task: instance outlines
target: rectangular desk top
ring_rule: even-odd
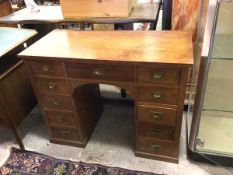
[[[26,41],[33,36],[37,34],[38,33],[34,30],[24,29],[13,28],[5,27],[0,27],[0,57],[1,57],[15,48]]]
[[[185,65],[189,65],[193,64],[193,56],[192,37],[191,32],[187,31],[111,31],[86,31],[64,30],[54,30],[47,35],[19,54],[19,56],[23,56],[25,60],[28,57],[50,57],[62,60],[65,59],[72,59],[82,61],[90,60],[99,61],[110,61],[144,63],[163,63]],[[39,60],[41,58],[35,58]]]
[[[155,22],[157,18],[156,17],[159,12],[160,8],[159,2],[154,2],[156,3],[136,3],[132,10],[129,17],[119,18],[86,18],[68,19],[64,19],[60,5],[52,6],[39,6],[40,11],[38,13],[34,12],[30,12],[30,10],[26,8],[20,10],[4,17],[0,18],[0,23],[14,23],[19,24],[17,23],[28,24],[49,23],[73,23],[77,22],[98,23],[111,23],[109,24],[115,23],[119,23],[140,22]]]

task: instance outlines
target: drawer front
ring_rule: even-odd
[[[160,87],[146,86],[142,86],[138,88],[138,98],[140,101],[156,103],[160,103],[167,104],[176,105],[178,100],[178,89],[176,88]]]
[[[71,112],[65,112],[57,111],[45,110],[45,112],[46,118],[49,124],[49,125],[54,126],[63,126],[72,127],[76,127],[76,123],[74,119],[74,114]]]
[[[65,72],[63,64],[59,62],[45,61],[30,61],[28,62],[34,75],[41,75],[58,76],[65,76]]]
[[[40,104],[43,108],[44,108],[60,110],[64,110],[73,111],[73,108],[72,101],[69,97],[59,96],[42,96],[39,98]]]
[[[135,80],[134,71],[134,67],[132,66],[114,66],[108,65],[88,64],[81,64],[67,63],[66,66],[66,68],[68,76],[76,78],[95,79],[105,80],[116,81],[133,81]]]
[[[152,124],[138,123],[138,135],[144,137],[148,137],[152,139],[157,139],[155,138],[167,140],[170,141],[174,141],[175,135],[175,129],[174,127],[170,127],[155,125]]]
[[[154,107],[148,106],[138,106],[138,120],[139,122],[152,123],[162,125],[175,126],[176,124],[176,111],[175,109],[167,108]]]
[[[53,94],[58,94],[69,95],[70,93],[69,94],[69,89],[65,80],[59,80],[49,79],[35,78],[35,82],[37,89],[40,92],[38,93]]]
[[[157,141],[157,140],[150,139],[143,137],[138,137],[138,150],[141,152],[149,153],[153,154],[157,154],[162,155],[176,157],[178,156],[178,149],[176,149],[174,144],[161,141]]]
[[[152,83],[169,84],[173,84],[177,85],[179,84],[180,76],[180,71],[179,69],[175,69],[157,68],[153,68],[139,67],[138,70],[138,82]]]
[[[59,127],[50,127],[51,131],[51,137],[57,139],[70,140],[79,141],[80,139],[79,130],[77,129],[71,129]]]

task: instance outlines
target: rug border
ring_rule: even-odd
[[[11,147],[10,149],[10,153],[7,159],[6,160],[0,168],[1,170],[4,167],[9,160],[11,156],[14,151],[21,152],[27,152],[37,154],[57,160],[63,162],[78,163],[82,163],[100,167],[116,169],[124,170],[125,171],[129,171],[135,173],[144,173],[154,175],[166,175],[164,174],[158,174],[151,172],[142,171],[134,170],[118,167],[113,166],[103,165],[96,163],[89,163],[81,161],[82,160],[75,162],[77,161],[68,160],[64,159],[66,160],[60,158],[56,158],[52,156],[46,155],[42,153],[39,153],[35,151],[23,150],[15,147]]]

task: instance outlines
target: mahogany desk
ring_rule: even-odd
[[[98,83],[111,84],[127,90],[135,101],[135,129],[136,155],[145,157],[174,162],[178,162],[180,134],[188,69],[193,63],[193,54],[191,33],[183,31],[158,32],[154,31],[86,31],[61,30],[55,30],[19,54],[19,57],[26,61],[31,69],[31,79],[46,122],[50,133],[50,139],[52,142],[79,146],[85,147],[102,111],[102,103]]]

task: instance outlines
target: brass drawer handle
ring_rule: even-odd
[[[158,145],[151,145],[152,152],[153,151],[160,151],[161,147]]]
[[[48,89],[51,90],[55,90],[57,88],[57,84],[53,83],[48,83],[47,86]]]
[[[52,69],[51,65],[43,65],[41,66],[43,71],[46,72],[52,72]]]
[[[70,136],[70,132],[68,131],[63,131],[65,130],[61,131],[61,134],[65,137],[69,137]]]
[[[155,99],[159,99],[163,98],[164,95],[160,92],[154,92],[153,94],[152,92],[152,97]]]
[[[159,119],[163,118],[164,114],[163,116],[163,113],[159,112],[150,111],[151,115],[152,118]]]
[[[58,107],[62,106],[62,101],[56,100],[55,99],[52,101],[53,105]]]
[[[152,77],[154,80],[163,80],[164,78],[164,77],[163,73],[159,72],[158,73],[154,73]]]
[[[153,128],[150,130],[156,135],[160,135],[161,131],[159,129]]]
[[[98,76],[103,76],[104,75],[104,71],[101,69],[98,68],[93,71],[93,75]]]

